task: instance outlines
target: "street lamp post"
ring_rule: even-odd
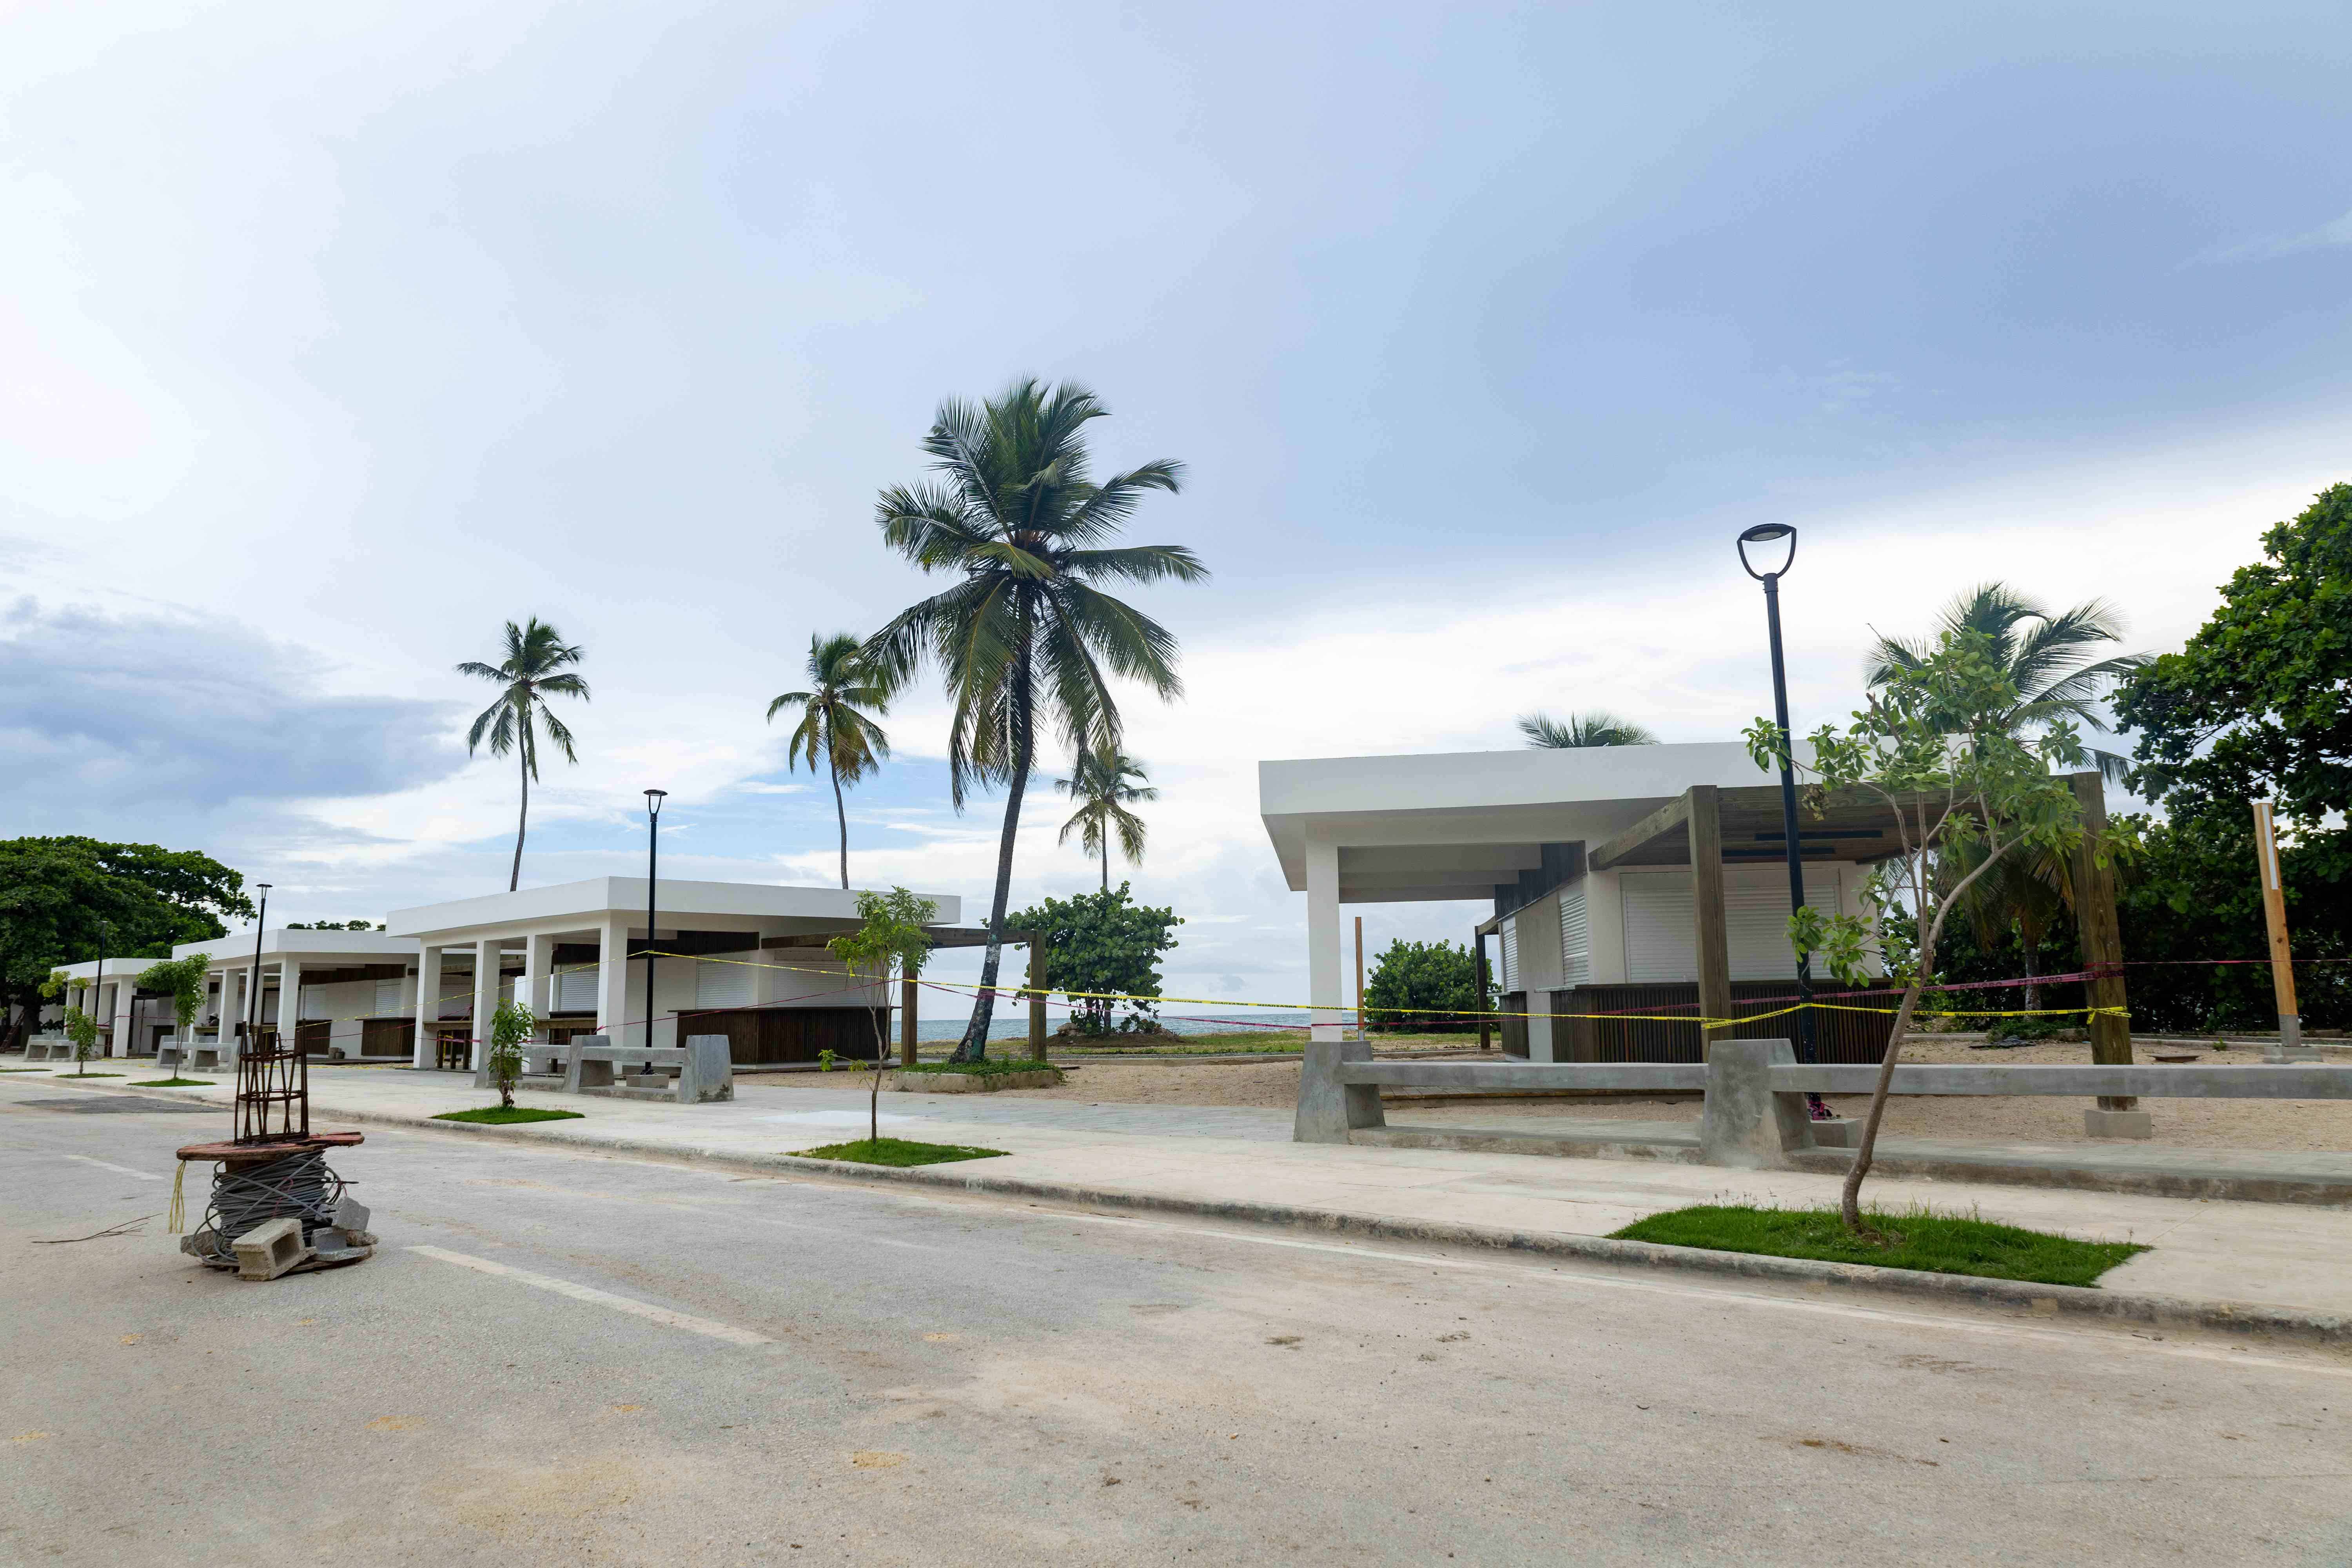
[[[256,937],[253,964],[248,975],[247,1044],[257,1046],[259,1002],[261,987],[260,967],[264,930],[266,926],[267,898],[272,884],[257,883],[256,888],[260,897],[256,921]]]
[[[1790,718],[1778,593],[1780,578],[1791,567],[1796,548],[1796,529],[1787,524],[1767,523],[1749,528],[1738,537],[1738,554],[1744,569],[1763,584],[1767,613],[1776,721],[1780,738],[1780,777],[1784,846],[1792,913],[1806,908],[1792,755],[1793,737]],[[1809,951],[1796,953],[1798,1059],[1811,1064],[1817,1058]],[[1777,567],[1762,572],[1749,560],[1748,546],[1773,543],[1786,540],[1786,553]],[[1808,1096],[1812,1115],[1819,1120],[1829,1113],[1817,1094]]]
[[[655,1016],[656,884],[658,817],[667,795],[667,791],[650,788],[644,791],[647,802],[648,816],[647,942],[646,952],[646,1018],[645,1047],[649,1049],[653,1047]]]

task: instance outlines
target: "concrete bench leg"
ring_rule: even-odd
[[[1793,1048],[1788,1040],[1728,1039],[1712,1041],[1708,1049],[1708,1074],[1701,1133],[1702,1163],[1748,1169],[1787,1168],[1791,1152],[1813,1147],[1804,1096],[1771,1090],[1770,1069],[1775,1066],[1794,1065]]]
[[[1295,1142],[1347,1143],[1350,1130],[1385,1127],[1385,1119],[1379,1089],[1374,1085],[1343,1085],[1338,1080],[1337,1068],[1342,1061],[1370,1061],[1373,1053],[1368,1041],[1311,1041],[1306,1046],[1294,1129]]]
[[[686,1042],[687,1060],[677,1079],[676,1097],[680,1103],[732,1100],[731,1043],[726,1036],[690,1037]]]

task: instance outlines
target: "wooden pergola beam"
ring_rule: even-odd
[[[1635,854],[1651,842],[1686,822],[1692,809],[1692,792],[1688,791],[1588,854],[1588,866],[1593,869],[1608,869]],[[1719,817],[1716,837],[1718,847],[1720,843]]]

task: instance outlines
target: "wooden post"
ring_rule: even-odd
[[[1369,1041],[1368,1021],[1364,1007],[1364,961],[1362,916],[1354,916],[1355,970],[1358,1034],[1359,1041]]]
[[[902,973],[900,993],[899,1058],[901,1065],[911,1068],[917,1065],[918,980],[914,972]]]
[[[1728,1019],[1732,1015],[1719,804],[1717,786],[1694,785],[1688,792],[1687,837],[1692,865],[1695,931],[1696,939],[1698,1002],[1699,1015],[1711,1019]],[[1731,1026],[1727,1024],[1703,1030],[1701,1047],[1703,1058],[1714,1040],[1731,1037]]]
[[[1492,1049],[1491,1037],[1493,1021],[1489,1014],[1489,994],[1490,981],[1483,932],[1474,928],[1473,942],[1479,1015],[1479,1049],[1483,1052]]]
[[[2121,965],[2123,962],[2112,865],[2100,865],[2096,855],[2105,837],[2105,783],[2097,771],[2084,771],[2069,775],[2081,811],[2084,834],[2073,864],[2076,918],[2083,957],[2094,978],[2085,986],[2092,1007],[2116,1011],[2093,1014],[2087,1021],[2094,1064],[2130,1066],[2134,1060]],[[2097,1106],[2102,1110],[2136,1110],[2137,1097],[2101,1097]]]
[[[1029,1040],[1029,1060],[1049,1060],[1046,1040],[1046,946],[1044,933],[1033,931],[1027,933],[1029,948],[1028,1007]]]
[[[2263,892],[2275,1001],[2281,1037],[2273,1060],[2320,1059],[2315,1048],[2304,1046],[2292,965],[2290,937],[2284,907],[2283,879],[2273,807],[2266,800],[2252,803],[2258,873]]]

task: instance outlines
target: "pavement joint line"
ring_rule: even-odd
[[[2201,1300],[1678,1247],[1572,1233],[1530,1231],[1461,1223],[1396,1218],[1240,1199],[1213,1199],[922,1167],[887,1167],[667,1143],[636,1137],[583,1139],[565,1122],[509,1126],[441,1121],[419,1114],[325,1109],[320,1114],[333,1120],[562,1149],[576,1153],[616,1152],[678,1163],[877,1184],[901,1184],[1115,1209],[1137,1209],[1389,1240],[1571,1258],[1635,1269],[1675,1269],[1755,1279],[1774,1279],[1948,1301],[1955,1304],[2177,1330],[2193,1328],[2234,1334],[2267,1335],[2338,1349],[2352,1348],[2352,1315],[2265,1303]],[[163,1099],[128,1088],[89,1086],[88,1091]]]
[[[771,1338],[748,1330],[659,1307],[653,1304],[474,1256],[428,1245],[408,1246],[409,1252],[595,1305],[602,1306],[667,1326],[746,1347],[775,1343]]]
[[[65,1154],[63,1158],[96,1166],[114,1173],[149,1181],[162,1181],[163,1177],[152,1173],[141,1171],[91,1157],[76,1154]]]

